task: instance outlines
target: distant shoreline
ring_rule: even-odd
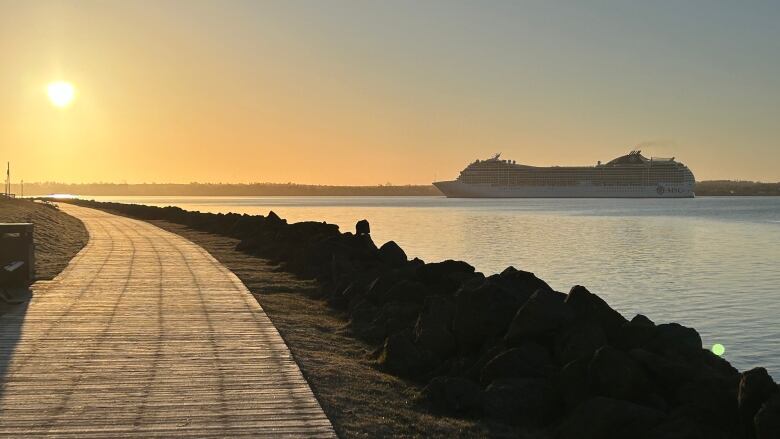
[[[101,183],[78,184],[48,183],[25,183],[24,188],[24,195],[39,196],[55,194],[69,194],[81,196],[444,196],[434,185],[388,185],[366,186],[341,186],[263,183],[241,184],[213,184],[207,183],[171,184],[165,183],[131,184]],[[698,182],[694,191],[697,196],[780,196],[780,183],[768,183],[745,181],[715,180]],[[21,188],[17,185],[13,185],[12,190],[17,193],[21,193]]]

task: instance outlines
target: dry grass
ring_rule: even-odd
[[[40,280],[52,279],[66,267],[71,258],[81,250],[88,240],[88,233],[80,220],[59,211],[49,206],[27,200],[19,200],[0,198],[0,222],[32,222],[35,226],[34,232],[36,267],[36,277]]]
[[[313,283],[297,279],[288,273],[278,272],[266,261],[234,250],[237,240],[191,230],[183,226],[161,221],[152,221],[156,225],[185,237],[200,245],[236,274],[254,294],[283,337],[340,437],[347,438],[376,437],[534,437],[504,425],[482,421],[457,419],[433,415],[413,400],[420,389],[415,384],[378,371],[374,366],[371,357],[373,347],[350,336],[342,317],[312,295],[316,288]]]

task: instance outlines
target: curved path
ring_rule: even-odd
[[[89,243],[54,281],[35,283],[32,301],[0,317],[0,436],[113,437],[167,437],[308,436],[329,437],[336,435],[278,332],[241,281],[203,249],[181,237],[144,222],[70,205],[62,205],[62,210],[81,219],[90,233]]]

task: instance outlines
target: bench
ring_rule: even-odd
[[[0,287],[16,287],[29,285],[34,279],[34,241],[33,237],[34,227],[32,223],[0,223]]]

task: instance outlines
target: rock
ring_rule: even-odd
[[[656,326],[651,337],[644,345],[651,351],[667,356],[672,355],[680,355],[684,357],[695,357],[700,355],[702,350],[702,342],[698,332],[694,329],[675,323],[669,323]]]
[[[428,296],[426,300],[415,326],[416,343],[421,346],[435,353],[441,358],[448,358],[455,352],[456,346],[455,339],[451,331],[451,326],[454,313],[454,304],[449,300],[442,296]]]
[[[401,247],[393,241],[388,241],[379,248],[378,253],[379,259],[386,264],[393,267],[397,267],[401,266],[407,262],[407,256]]]
[[[266,223],[270,224],[271,225],[281,225],[286,224],[286,220],[280,218],[275,212],[271,211],[269,211],[269,213],[266,217]]]
[[[487,338],[502,337],[516,311],[516,302],[514,296],[505,290],[489,282],[484,282],[475,289],[460,289],[456,295],[456,309],[453,324],[453,331],[460,349],[468,351],[478,349]]]
[[[553,343],[555,356],[559,364],[566,364],[574,360],[582,358],[590,359],[596,350],[603,346],[607,343],[606,336],[600,326],[588,321],[578,321],[569,325],[557,332]]]
[[[481,387],[472,381],[464,378],[454,377],[434,377],[422,391],[423,398],[429,402],[436,408],[443,411],[460,415],[478,415],[482,409],[482,391]]]
[[[515,295],[518,302],[518,306],[522,306],[530,297],[533,293],[540,289],[552,291],[552,288],[544,281],[536,277],[533,273],[515,269],[511,265],[499,274],[491,277],[494,282],[503,287]]]
[[[401,376],[411,378],[417,378],[421,377],[432,370],[439,363],[433,353],[415,344],[412,337],[411,331],[404,331],[399,333],[393,334],[386,339],[377,361],[378,365],[384,370],[390,373]]]
[[[647,437],[647,431],[665,421],[665,416],[662,412],[630,402],[602,397],[596,397],[588,400],[579,405],[561,425],[558,432],[558,439],[618,439]]]
[[[370,227],[369,222],[365,219],[361,219],[363,220],[359,220],[356,224],[356,235],[366,235],[370,234]]]
[[[462,261],[447,260],[442,262],[425,264],[418,266],[415,274],[418,280],[427,285],[434,294],[445,295],[451,295],[457,291],[466,281],[475,277],[484,278],[480,273],[475,273],[474,267]]]
[[[645,316],[638,314],[633,319],[622,326],[620,331],[615,334],[612,341],[615,347],[626,351],[631,349],[644,347],[647,342],[655,335],[655,324]]]
[[[596,351],[588,366],[588,376],[591,389],[598,394],[610,398],[626,400],[637,400],[649,388],[649,382],[645,373],[637,362],[632,359],[629,355],[610,346],[603,346]]]
[[[602,328],[610,340],[614,337],[627,322],[625,318],[609,306],[605,301],[582,286],[576,285],[570,291],[564,302],[577,314],[578,318],[596,321]]]
[[[539,289],[531,296],[525,304],[521,306],[512,320],[505,338],[508,343],[518,343],[523,339],[547,333],[557,329],[572,320],[573,313],[558,295],[548,290]]]
[[[510,349],[499,354],[486,363],[480,374],[480,381],[483,385],[487,385],[498,379],[513,378],[547,377],[553,372],[553,365],[549,352],[539,344],[531,342],[525,342],[518,347]]]
[[[768,399],[762,406],[754,417],[755,433],[756,439],[775,439],[780,438],[780,392],[774,392],[773,396]]]
[[[647,317],[641,314],[637,314],[630,322],[631,324],[636,326],[653,327],[655,326],[655,323]]]
[[[739,424],[737,400],[737,388],[729,382],[722,379],[708,378],[697,376],[693,381],[686,383],[677,389],[674,404],[678,406],[677,413],[691,420],[697,420],[702,424],[700,429],[709,431],[708,437],[716,437],[721,434],[728,437],[739,436]]]
[[[416,281],[404,279],[389,288],[384,295],[380,296],[379,302],[393,301],[410,302],[422,304],[427,296],[428,291],[425,285]]]
[[[486,389],[483,395],[483,409],[486,416],[514,425],[529,425],[542,426],[547,424],[556,417],[557,407],[559,403],[553,387],[546,379],[520,379],[498,380],[490,384]]]
[[[741,378],[739,385],[738,398],[738,407],[740,420],[745,436],[750,439],[756,438],[756,434],[754,422],[754,418],[763,405],[767,400],[778,392],[778,387],[766,370],[765,368],[759,367],[743,372]]]
[[[644,349],[632,349],[628,354],[643,367],[647,372],[652,381],[658,386],[665,390],[672,391],[687,382],[691,381],[695,376],[697,371],[692,365],[678,358],[670,358],[662,356]]]
[[[565,365],[557,375],[557,392],[561,397],[566,408],[570,410],[576,407],[588,398],[590,391],[588,383],[588,365],[591,358],[580,358]]]

